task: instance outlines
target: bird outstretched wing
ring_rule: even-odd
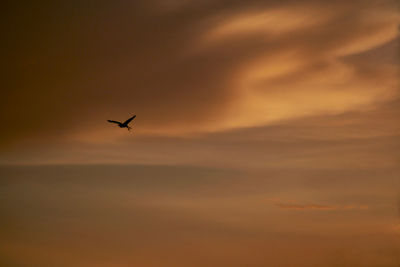
[[[111,120],[106,120],[111,123],[122,124],[122,123],[117,121]]]
[[[135,114],[134,116],[133,116],[127,120],[122,124],[126,125],[129,124],[136,116]]]

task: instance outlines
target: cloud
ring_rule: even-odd
[[[319,210],[323,211],[344,210],[365,210],[369,209],[369,205],[357,205],[353,204],[341,205],[335,205],[313,204],[305,204],[299,203],[295,201],[284,201],[283,199],[277,198],[271,198],[270,200],[273,204],[275,206],[281,209],[294,210]]]
[[[260,34],[277,37],[313,26],[329,19],[329,16],[321,16],[321,10],[307,8],[301,5],[297,6],[291,5],[287,7],[283,6],[270,8],[262,10],[240,11],[236,13],[219,19],[213,27],[207,32],[203,38],[205,43],[222,42],[226,41],[227,39],[234,40],[256,34],[260,35]]]
[[[346,56],[375,48],[395,38],[397,34],[398,16],[394,9],[395,1],[355,1],[351,3],[340,1],[331,2],[310,0],[298,1],[220,1],[189,2],[184,1],[162,2],[157,1],[113,2],[100,1],[91,7],[77,1],[60,4],[48,5],[41,2],[30,3],[23,7],[8,6],[6,19],[13,28],[6,31],[5,44],[8,48],[4,101],[0,111],[2,123],[1,135],[3,143],[18,142],[22,139],[62,139],[69,136],[91,136],[98,140],[108,135],[104,119],[122,119],[134,111],[138,116],[138,135],[192,135],[249,127],[258,127],[290,119],[319,115],[339,114],[364,108],[394,99],[398,93],[396,85],[396,66],[378,66],[365,68],[358,60],[342,60]]]
[[[325,170],[361,169],[365,170],[384,169],[398,169],[398,153],[400,126],[397,122],[400,115],[399,100],[363,110],[338,115],[318,116],[288,120],[263,127],[257,127],[195,136],[191,138],[136,135],[141,126],[139,119],[135,127],[133,134],[113,128],[100,133],[95,131],[77,132],[61,141],[51,138],[22,141],[1,151],[0,158],[1,163],[79,163],[156,164],[216,166],[239,169],[243,168],[270,169],[282,168],[287,169],[306,168]]]
[[[368,209],[368,206],[362,205],[361,206],[357,205],[347,205],[343,206],[337,205],[329,205],[309,204],[293,204],[275,203],[274,205],[280,208],[280,209],[299,210],[320,210],[324,211],[337,210],[364,210]]]

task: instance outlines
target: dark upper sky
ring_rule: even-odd
[[[398,66],[396,51],[399,16],[396,1],[321,1],[313,0],[291,1],[147,1],[37,1],[15,2],[4,7],[3,42],[5,54],[1,134],[2,146],[27,139],[66,138],[70,135],[107,135],[109,125],[104,125],[104,120],[112,118],[121,120],[136,112],[140,121],[137,135],[187,135],[267,125],[284,120],[318,115],[329,115],[369,108],[397,98],[396,73]],[[385,54],[387,59],[375,60]]]

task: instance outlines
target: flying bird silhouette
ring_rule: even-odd
[[[107,120],[108,122],[118,124],[119,127],[122,128],[127,128],[128,130],[128,131],[132,129],[132,128],[127,125],[137,116],[135,115],[133,116],[125,121],[125,122],[122,123],[118,121],[111,120]]]

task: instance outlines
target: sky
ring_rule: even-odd
[[[398,121],[400,113],[400,4],[394,0],[325,1],[321,0],[231,0],[43,1],[8,2],[3,9],[3,75],[0,140],[0,235],[0,258],[9,266],[349,266],[400,266],[400,127]],[[131,132],[108,123],[108,119],[123,121],[133,114],[137,115]]]

